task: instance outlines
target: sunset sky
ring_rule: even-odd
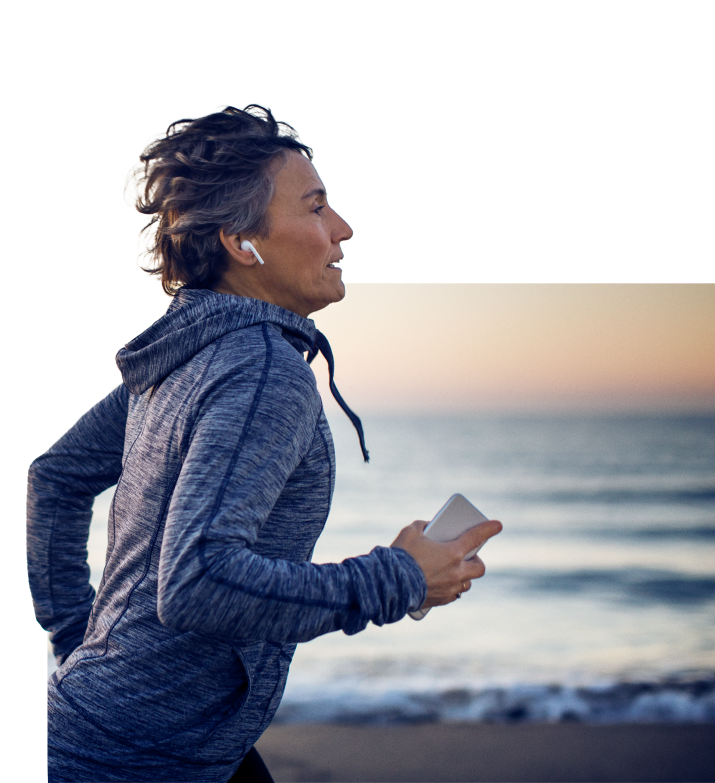
[[[336,358],[336,380],[345,397],[365,408],[382,410],[465,411],[503,410],[522,411],[569,411],[715,410],[715,285],[376,285],[350,285],[345,300],[315,315],[316,324],[329,336]],[[318,378],[326,377],[316,360]]]

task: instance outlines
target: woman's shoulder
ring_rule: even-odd
[[[217,341],[207,374],[207,380],[222,378],[227,381],[232,378],[249,380],[269,386],[273,394],[298,395],[313,406],[321,407],[321,403],[314,374],[294,340],[287,339],[279,325],[263,322],[228,333]]]

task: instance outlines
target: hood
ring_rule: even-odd
[[[208,345],[228,333],[263,322],[275,324],[281,328],[285,337],[300,352],[308,351],[314,343],[317,331],[314,322],[282,308],[264,301],[219,293],[203,289],[181,289],[175,296],[165,315],[118,352],[116,359],[124,383],[131,393],[139,395],[164,378]]]
[[[264,301],[237,296],[217,293],[203,289],[181,289],[175,296],[165,315],[118,352],[116,360],[125,385],[131,393],[139,395],[163,379],[201,350],[227,333],[265,322],[274,324],[281,328],[284,337],[300,352],[307,352],[310,363],[320,351],[328,362],[330,391],[357,431],[364,460],[369,461],[362,424],[358,416],[345,403],[334,382],[334,359],[328,341],[311,320]]]

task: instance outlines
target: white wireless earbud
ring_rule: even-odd
[[[263,266],[264,262],[259,254],[253,245],[249,240],[242,241],[240,246],[242,250],[249,251],[253,254],[260,264]]]

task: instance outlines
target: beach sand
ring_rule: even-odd
[[[469,724],[422,724],[407,726],[364,726],[321,724],[291,724],[271,726],[256,745],[277,783],[333,781],[343,783],[351,781],[384,783],[499,782],[575,782],[618,781],[622,783],[671,781],[715,781],[715,725],[639,725],[525,724],[519,725]]]

